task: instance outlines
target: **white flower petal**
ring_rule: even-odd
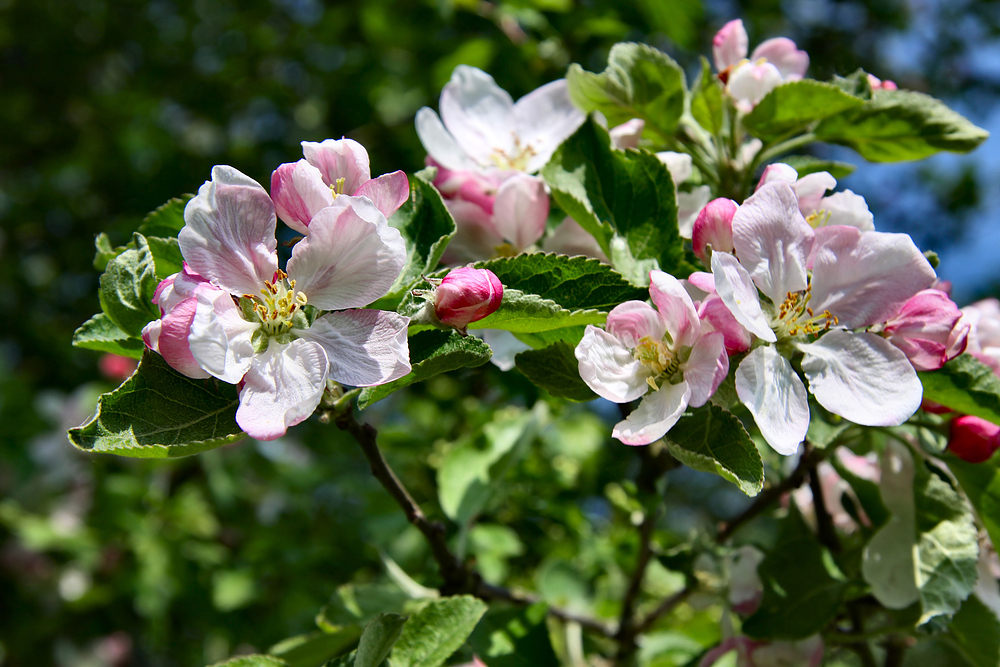
[[[872,213],[863,197],[849,190],[845,190],[831,195],[822,199],[818,207],[828,212],[829,216],[825,222],[826,226],[842,225],[855,227],[863,231],[875,231]]]
[[[493,213],[495,229],[519,251],[529,247],[541,238],[544,233],[550,207],[549,197],[542,179],[524,174],[516,174],[504,181],[497,192]]]
[[[913,367],[903,352],[881,337],[873,334],[833,330],[823,335],[814,343],[797,345],[805,354],[801,367],[809,382],[809,389],[824,408],[855,423],[872,426],[895,426],[904,422],[919,408],[922,397],[922,385]]]
[[[691,393],[690,388],[685,381],[675,385],[666,384],[656,391],[645,396],[637,408],[625,419],[614,427],[612,435],[626,445],[646,445],[660,438],[672,428],[687,408]]]
[[[790,455],[796,453],[808,430],[810,414],[806,389],[789,362],[770,346],[754,349],[741,363],[736,372],[735,381],[738,396],[753,416],[765,439],[774,450],[783,455]]]
[[[693,160],[690,154],[684,153],[668,151],[662,151],[655,154],[658,159],[666,166],[674,183],[675,187],[680,185],[690,178],[693,173]]]
[[[248,435],[259,440],[272,440],[282,436],[288,429],[309,417],[317,407],[325,389],[328,363],[323,347],[311,341],[294,340],[286,344],[279,343],[272,339],[267,350],[256,357],[244,378],[244,385],[240,393],[240,403],[236,416],[237,423]]]
[[[254,352],[251,335],[260,327],[259,323],[244,320],[240,309],[226,292],[206,287],[196,290],[198,305],[192,322],[188,339],[191,355],[202,368],[213,376],[231,384],[238,383],[250,367]]]
[[[642,301],[632,300],[618,305],[608,314],[605,326],[605,330],[621,342],[625,347],[632,348],[636,347],[644,336],[656,341],[662,340],[667,329],[664,319],[658,311]]]
[[[326,311],[365,306],[385,294],[398,276],[406,260],[406,248],[399,231],[389,226],[384,216],[368,198],[340,195],[332,206],[319,211],[310,223],[308,235],[295,246],[287,266],[289,277],[296,280],[296,289],[307,295],[308,303]]]
[[[336,185],[339,178],[345,179],[343,189],[338,189],[339,194],[354,194],[358,188],[370,179],[370,160],[366,150],[359,142],[345,138],[339,140],[329,139],[319,142],[301,142],[305,159],[319,170],[327,186]]]
[[[525,172],[534,173],[546,164],[560,144],[575,132],[586,119],[586,115],[572,103],[569,96],[566,79],[560,79],[544,85],[529,93],[517,101],[513,108],[514,129],[523,148],[530,146],[533,153],[525,167]]]
[[[646,380],[652,375],[649,369],[633,358],[632,352],[613,335],[589,324],[582,339],[575,349],[575,355],[579,362],[579,369],[581,377],[593,391],[602,397],[617,403],[624,403],[643,396],[649,388]]]
[[[808,215],[818,208],[821,201],[825,196],[827,191],[832,190],[836,187],[836,179],[826,171],[804,175],[792,185],[794,191],[799,201],[800,212],[804,215]]]
[[[297,330],[299,337],[322,344],[330,364],[329,376],[338,382],[353,386],[372,386],[400,378],[411,371],[406,331],[410,319],[392,312],[377,310],[348,310],[328,313],[320,317],[306,330]]]
[[[514,155],[515,128],[513,118],[513,101],[508,93],[499,87],[490,75],[477,68],[460,64],[455,69],[449,82],[443,88],[440,100],[440,115],[444,125],[464,152],[483,167],[492,166],[496,150],[508,155]]]
[[[729,369],[729,359],[725,346],[725,336],[717,331],[701,337],[693,347],[688,361],[683,364],[682,368],[684,380],[691,388],[690,407],[701,407],[715,392],[728,373]]]
[[[479,168],[476,162],[460,147],[455,139],[444,126],[436,112],[427,107],[423,107],[417,113],[415,119],[416,131],[426,151],[438,163],[449,170],[474,170]]]
[[[193,271],[220,287],[234,294],[256,294],[266,280],[271,280],[277,267],[277,259],[275,233],[276,221],[274,206],[266,191],[256,182],[232,167],[217,165],[212,169],[212,180],[203,184],[197,195],[188,202],[184,211],[185,224],[178,236],[182,255]]]
[[[733,255],[721,251],[712,253],[711,261],[716,290],[723,302],[738,322],[751,333],[768,342],[775,342],[777,338],[762,310],[757,290],[748,272]]]
[[[678,230],[681,237],[687,239],[692,239],[694,226],[700,212],[709,202],[711,195],[711,186],[704,185],[695,187],[689,192],[678,192],[676,196],[678,211]]]

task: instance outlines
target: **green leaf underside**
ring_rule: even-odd
[[[588,324],[603,324],[608,314],[595,310],[581,310],[571,311],[563,308],[553,301],[514,289],[505,289],[500,307],[497,311],[485,318],[469,325],[468,329],[500,329],[518,333],[532,333]]]
[[[781,639],[794,640],[803,639],[822,630],[836,616],[848,584],[828,553],[818,542],[810,528],[806,525],[794,503],[791,503],[787,517],[781,523],[777,542],[758,568],[758,573],[764,585],[764,593],[759,610],[744,622],[743,630],[751,638],[772,640]]]
[[[634,43],[620,43],[611,48],[607,67],[603,73],[597,74],[585,71],[578,65],[571,65],[567,74],[569,93],[574,104],[585,111],[601,111],[611,127],[635,118],[642,118],[646,123],[646,131],[658,136],[659,141],[670,140],[683,112],[686,92],[684,73],[678,64],[667,55],[650,46]]]
[[[405,616],[393,613],[382,613],[371,620],[366,626],[361,636],[357,651],[354,667],[378,667],[385,659],[400,636],[404,625],[407,620]]]
[[[467,367],[476,367],[485,364],[492,357],[492,352],[487,344],[480,340],[470,336],[464,337],[456,332],[436,331],[424,331],[409,337],[410,360],[412,369],[410,373],[403,377],[388,383],[373,387],[367,387],[361,393],[358,400],[358,409],[363,409],[408,385],[426,380],[438,374]]]
[[[130,336],[122,330],[104,313],[99,313],[83,324],[74,332],[73,345],[81,348],[121,355],[137,359],[141,358],[145,347],[141,339]]]
[[[139,337],[145,324],[160,317],[159,309],[151,302],[159,281],[156,275],[153,255],[144,237],[138,233],[133,236],[134,247],[125,251],[110,261],[100,280],[100,300],[102,309],[119,328],[131,336]]]
[[[819,140],[849,146],[871,162],[886,162],[922,159],[940,151],[967,152],[977,148],[990,134],[975,125],[937,99],[917,92],[897,90],[893,91],[876,91],[871,100],[862,105],[825,119],[813,130]]]
[[[319,631],[286,639],[271,647],[269,653],[285,661],[289,667],[322,667],[326,662],[339,656],[352,649],[357,642],[362,633],[361,628],[356,626],[341,627],[330,633]]]
[[[670,453],[681,462],[696,470],[717,474],[735,484],[748,496],[756,496],[762,489],[764,478],[763,464],[759,452],[738,418],[717,405],[705,405],[682,416],[666,435],[665,439]]]
[[[164,458],[184,456],[215,448],[238,440],[244,435],[234,420],[239,401],[237,387],[211,379],[191,379],[170,368],[159,354],[146,351],[135,373],[113,392],[102,395],[95,416],[85,424],[69,431],[70,440],[77,447],[86,451],[108,453],[140,458]]]
[[[501,258],[477,263],[475,267],[489,269],[507,286],[548,299],[569,310],[595,309],[608,311],[622,302],[630,300],[645,300],[648,296],[648,290],[631,285],[622,275],[609,266],[596,259],[579,256],[572,257],[550,253],[531,253],[508,258]]]
[[[812,123],[866,104],[863,100],[847,93],[835,85],[810,79],[803,79],[782,84],[775,88],[763,98],[743,120],[744,125],[751,134],[764,140],[774,139],[790,135],[802,130]]]
[[[981,463],[969,463],[953,456],[947,458],[948,467],[952,471],[966,495],[977,512],[988,532],[993,545],[1000,545],[1000,469],[998,465],[1000,454],[989,461]]]
[[[940,370],[917,373],[923,385],[923,395],[925,399],[945,406],[957,412],[977,416],[996,424],[1000,424],[1000,380],[990,368],[969,354],[963,354],[946,363]]]
[[[166,238],[176,238],[185,223],[184,218],[184,210],[187,203],[195,195],[185,194],[171,199],[147,215],[138,228],[138,232],[147,237],[152,236]]]
[[[404,626],[400,637],[392,649],[390,660],[393,667],[437,667],[463,645],[487,609],[486,603],[470,596],[457,596],[433,601],[410,618]]]
[[[574,353],[574,347],[564,341],[541,349],[525,351],[517,354],[515,358],[516,367],[530,380],[553,395],[575,401],[592,401],[598,397],[581,378],[579,372],[579,365]]]

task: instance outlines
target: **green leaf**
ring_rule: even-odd
[[[176,238],[163,238],[150,236],[146,238],[154,263],[157,280],[160,281],[182,270],[184,261]]]
[[[148,214],[140,225],[137,231],[144,236],[153,236],[165,238],[176,238],[180,231],[185,226],[184,212],[187,202],[195,195],[185,194],[179,197],[173,198]]]
[[[476,627],[468,642],[476,654],[490,667],[558,667],[560,663],[553,649],[545,621],[548,608],[543,604],[536,604],[526,608],[516,608],[490,609]]]
[[[113,247],[109,237],[106,233],[102,232],[95,237],[95,256],[93,264],[95,269],[103,272],[106,268],[109,262],[129,248],[125,246]]]
[[[674,184],[666,167],[656,156],[645,150],[616,151],[612,149],[608,133],[591,119],[561,145],[542,172],[561,208],[594,236],[619,271],[635,285],[648,285],[648,269],[658,268],[679,277],[686,277],[693,269],[687,261],[678,228]]]
[[[923,159],[940,151],[968,152],[980,145],[990,134],[976,126],[935,98],[917,92],[897,90],[893,91],[877,91],[870,101],[824,120],[813,130],[818,139],[851,147],[868,160],[875,162],[886,162]]]
[[[455,223],[433,183],[436,170],[431,167],[416,173],[410,181],[410,197],[390,219],[389,224],[400,231],[407,248],[407,261],[387,295],[377,302],[376,307],[393,311],[408,288],[423,275],[429,274],[435,270],[446,247],[455,232]]]
[[[994,667],[1000,664],[1000,621],[992,610],[975,595],[971,595],[962,605],[950,624],[948,633],[949,639],[953,640],[962,653],[974,667]]]
[[[701,61],[702,67],[700,76],[691,96],[690,107],[692,115],[698,123],[712,135],[717,135],[721,132],[724,121],[723,109],[724,105],[723,88],[707,59],[702,56]]]
[[[799,133],[815,122],[865,104],[864,100],[847,93],[835,85],[811,79],[803,79],[781,84],[765,96],[743,120],[745,128],[753,135],[763,140],[772,140]]]
[[[848,584],[827,550],[820,545],[812,531],[805,523],[793,502],[789,507],[788,516],[781,521],[777,542],[757,569],[764,586],[763,596],[759,610],[743,623],[743,632],[754,639],[803,639],[824,629],[838,612]]]
[[[438,469],[437,478],[439,501],[446,515],[464,528],[482,511],[498,490],[499,482],[515,461],[519,460],[537,433],[537,416],[532,412],[521,411],[513,409],[497,412],[493,420],[483,428],[487,446],[480,448],[469,442],[464,442],[447,453]]]
[[[235,415],[239,402],[237,387],[212,379],[204,380],[188,378],[170,367],[159,354],[146,351],[136,372],[117,389],[100,397],[96,414],[87,423],[69,431],[69,439],[76,447],[89,452],[109,453],[138,458],[163,458],[184,456],[215,448],[238,440],[244,435],[235,422]]]
[[[533,333],[520,333],[514,334],[516,338],[535,349],[541,349],[560,342],[564,342],[572,347],[576,347],[582,339],[586,328],[585,326],[577,326]]]
[[[362,634],[361,628],[356,626],[350,626],[337,629],[334,633],[317,631],[283,640],[269,649],[269,653],[285,661],[289,667],[320,667],[330,660],[352,649]]]
[[[797,172],[800,178],[806,175],[819,172],[828,172],[836,179],[840,180],[850,175],[856,170],[856,165],[846,162],[820,159],[812,156],[800,155],[782,157],[779,161],[793,167]]]
[[[365,624],[378,615],[386,612],[401,613],[412,598],[395,583],[346,584],[339,586],[328,604],[321,609],[316,620],[318,626],[328,632],[336,631],[340,626]]]
[[[671,454],[684,464],[696,470],[717,474],[737,485],[747,496],[756,496],[762,489],[764,477],[763,465],[759,452],[738,418],[716,405],[707,405],[684,414],[665,436],[666,443]]]
[[[516,289],[506,288],[499,309],[490,315],[469,325],[468,329],[499,329],[519,333],[530,333],[590,324],[603,324],[608,314],[595,310],[567,310],[555,302],[530,293],[525,293]]]
[[[1000,469],[997,464],[1000,456],[994,457],[990,462],[976,463],[969,463],[949,454],[947,461],[948,465],[988,531],[993,546],[1000,545]]]
[[[128,249],[110,261],[105,272],[100,279],[100,301],[103,310],[118,327],[131,336],[139,337],[145,324],[160,317],[160,312],[151,301],[159,281],[156,275],[153,256],[144,237],[137,233],[133,237],[134,248]]]
[[[531,253],[477,263],[475,267],[490,269],[504,285],[550,300],[569,310],[594,309],[608,311],[626,300],[647,300],[648,290],[631,285],[620,273],[596,259],[578,256],[573,257],[548,253]]]
[[[570,97],[575,105],[587,112],[602,111],[611,127],[623,123],[633,118],[642,118],[646,123],[646,130],[658,135],[659,142],[671,139],[685,107],[686,85],[683,71],[677,63],[667,55],[648,45],[633,43],[620,43],[613,46],[609,54],[607,67],[602,74],[589,73],[576,64],[570,66],[567,76]]]
[[[410,373],[403,377],[388,383],[373,387],[367,387],[361,393],[358,400],[358,409],[363,409],[406,386],[426,380],[438,374],[463,368],[480,366],[488,362],[492,355],[489,345],[478,339],[470,336],[463,336],[456,332],[439,331],[435,330],[418,333],[409,338],[410,359],[412,369]]]
[[[371,620],[366,626],[361,636],[354,667],[379,667],[389,654],[393,646],[399,638],[407,618],[398,614],[390,613],[382,613]]]
[[[940,370],[917,373],[923,385],[923,395],[925,399],[941,404],[957,412],[977,416],[1000,425],[1000,380],[990,368],[969,354],[963,354],[946,363]]]
[[[273,656],[260,654],[253,654],[236,657],[222,662],[215,663],[208,667],[289,667],[289,663],[279,658]]]
[[[563,341],[539,350],[531,350],[519,353],[515,357],[515,365],[528,379],[554,396],[565,398],[576,401],[592,401],[598,397],[580,377],[578,362],[574,353],[574,347]]]
[[[486,603],[470,596],[457,596],[433,601],[408,620],[399,639],[392,650],[390,660],[393,667],[438,667],[463,644],[487,609]]]
[[[145,348],[141,338],[133,337],[123,331],[104,313],[98,313],[83,324],[74,333],[72,344],[77,347],[127,356],[136,359],[141,358]]]
[[[923,610],[920,622],[924,622],[936,616],[954,614],[974,588],[977,577],[977,565],[979,553],[976,528],[970,509],[945,476],[926,464],[916,467],[914,489],[917,533],[916,566],[916,578]]]

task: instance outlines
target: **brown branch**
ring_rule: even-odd
[[[637,647],[636,640],[637,635],[634,622],[635,606],[638,599],[646,570],[653,553],[651,544],[659,507],[659,495],[652,495],[653,500],[647,503],[643,520],[639,528],[639,551],[635,568],[630,579],[623,601],[618,630],[615,637],[619,643],[616,659],[618,664],[624,664],[634,653]]]

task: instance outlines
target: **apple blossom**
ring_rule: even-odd
[[[713,38],[713,54],[717,70],[737,108],[744,112],[749,112],[772,90],[782,83],[801,79],[808,68],[809,58],[805,52],[798,49],[792,40],[782,37],[767,40],[756,47],[748,60],[747,55],[749,40],[741,19],[737,19],[727,23]]]
[[[362,196],[369,198],[387,219],[409,198],[409,185],[406,175],[400,170],[371,179],[367,150],[359,143],[347,138],[339,140],[328,139],[322,142],[302,142],[304,158],[294,163],[281,164],[272,174],[271,193],[278,218],[301,233],[306,234],[311,220],[319,210],[332,204],[339,195]]]
[[[343,197],[317,212],[309,223],[309,234],[295,245],[285,271],[278,267],[275,235],[276,216],[272,201],[260,184],[229,166],[215,166],[211,178],[185,206],[185,224],[178,237],[186,269],[162,283],[156,294],[165,315],[142,332],[149,346],[160,350],[171,365],[192,377],[214,377],[240,386],[236,423],[253,438],[267,440],[279,437],[290,427],[307,418],[318,405],[329,379],[356,387],[385,383],[408,373],[407,318],[389,312],[359,309],[386,293],[405,263],[405,246],[398,231],[389,227],[385,217],[367,197]]]
[[[463,330],[471,323],[483,319],[497,310],[500,306],[503,295],[503,285],[494,273],[487,269],[479,269],[468,267],[462,267],[450,271],[435,288],[433,299],[436,317],[442,323]]]
[[[919,406],[923,390],[914,368],[902,352],[877,334],[853,331],[886,321],[905,301],[935,281],[934,271],[908,235],[867,232],[848,226],[827,227],[814,231],[800,214],[798,198],[789,183],[775,182],[763,186],[740,206],[732,221],[734,253],[713,252],[711,260],[716,290],[733,316],[761,342],[741,363],[735,375],[737,394],[753,416],[765,439],[778,452],[787,455],[796,452],[809,426],[809,407],[805,386],[788,359],[802,352],[801,368],[809,382],[809,391],[824,408],[853,422],[873,426],[901,425]]]
[[[910,361],[918,371],[938,370],[947,362],[963,352],[967,343],[970,326],[961,320],[962,313],[954,303],[944,292],[931,288],[920,292],[901,305],[898,312],[882,325],[870,329],[876,332],[880,331],[894,345],[904,352]]]
[[[995,298],[987,298],[966,306],[962,309],[962,321],[969,325],[967,351],[979,360],[992,368],[996,374],[1000,375],[1000,301]]]
[[[799,210],[813,228],[826,226],[843,225],[856,227],[864,231],[871,231],[875,229],[872,215],[863,197],[849,190],[834,193],[826,197],[826,192],[835,188],[837,183],[836,179],[827,172],[815,172],[799,178],[797,171],[790,166],[782,163],[776,163],[768,166],[764,171],[758,184],[757,189],[771,182],[785,182],[791,185],[799,201]]]
[[[745,545],[736,549],[729,559],[729,581],[728,600],[733,611],[742,615],[750,615],[757,610],[763,597],[763,585],[757,571],[758,567],[764,558],[764,553],[752,545]]]
[[[610,401],[624,403],[643,397],[642,403],[629,416],[614,427],[613,436],[628,445],[646,445],[663,436],[677,421],[688,406],[699,407],[705,403],[728,373],[729,364],[722,333],[703,331],[692,300],[678,279],[654,269],[650,274],[650,296],[657,309],[642,301],[628,301],[615,307],[609,314],[604,331],[590,324],[575,351],[581,377],[597,394]]]
[[[968,415],[964,415],[955,418],[951,421],[948,449],[950,453],[970,463],[980,463],[989,459],[1000,446],[1000,426],[979,417]]]
[[[798,641],[757,642],[747,637],[730,637],[708,652],[699,663],[699,667],[713,667],[724,655],[736,650],[736,667],[818,667],[822,664],[824,652],[824,644],[821,637],[814,636]]]

